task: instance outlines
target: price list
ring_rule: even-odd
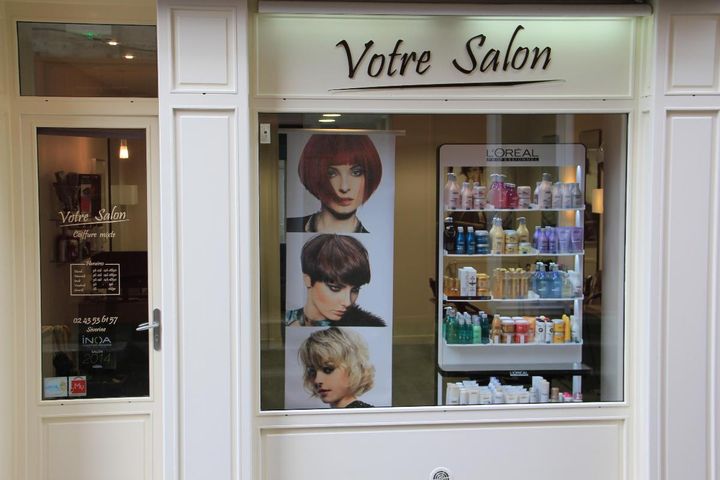
[[[120,295],[120,263],[113,263],[93,262],[91,263],[85,263],[71,264],[70,273],[71,277],[70,296]]]

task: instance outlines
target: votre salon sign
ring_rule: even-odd
[[[487,36],[483,34],[474,35],[465,42],[463,55],[458,58],[439,60],[434,68],[453,68],[462,73],[468,75],[502,71],[547,70],[551,63],[552,47],[527,46],[517,41],[518,34],[526,28],[521,25],[517,25],[509,39],[505,48],[486,48]],[[416,51],[406,45],[403,39],[398,39],[390,52],[385,53],[376,49],[374,40],[369,40],[354,51],[349,42],[343,39],[335,45],[343,49],[347,60],[348,78],[353,79],[363,76],[374,79],[397,76],[404,77],[409,74],[424,76],[433,68],[433,60],[432,49]],[[448,84],[429,84],[423,83],[392,85],[373,85],[335,89],[336,90],[361,90],[389,88],[425,88],[515,85],[526,83],[549,82],[555,80],[532,80],[489,82],[481,82],[473,81]]]
[[[257,97],[308,98],[336,97],[453,98],[511,96],[629,98],[631,94],[632,51],[634,42],[634,22],[630,19],[595,19],[581,18],[550,20],[531,19],[495,19],[443,17],[333,16],[259,15]]]

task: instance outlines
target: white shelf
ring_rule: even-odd
[[[547,257],[576,256],[584,256],[584,249],[582,252],[566,253],[542,253],[516,254],[451,254],[445,253],[443,257],[456,258],[483,258],[524,257]]]
[[[496,344],[491,343],[489,344],[451,344],[444,340],[443,339],[444,346],[451,348],[480,348],[501,349],[512,348],[516,349],[521,348],[531,349],[538,348],[566,348],[569,346],[582,346],[582,341],[578,343],[571,342],[565,343],[530,343],[520,344],[516,343],[510,344],[502,344],[504,343]]]
[[[443,296],[443,302],[472,303],[484,302],[493,303],[532,303],[555,302],[565,302],[578,300],[582,300],[584,296],[561,298],[540,298],[526,299],[528,298],[520,299],[496,299],[492,298],[488,299],[448,299],[447,296]]]
[[[574,211],[584,211],[586,207],[582,207],[570,208],[548,209],[481,209],[450,209],[444,208],[444,212],[461,212],[459,213],[468,212],[551,212]]]

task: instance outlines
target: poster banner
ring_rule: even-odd
[[[285,303],[285,408],[391,406],[394,213],[394,134],[389,132],[338,132],[330,130],[287,130],[287,145]]]

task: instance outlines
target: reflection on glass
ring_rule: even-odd
[[[469,401],[468,386],[507,388],[510,402],[555,401],[619,401],[623,400],[623,306],[627,116],[615,114],[549,115],[505,115],[339,114],[331,127],[321,122],[322,114],[260,114],[259,122],[271,124],[276,135],[269,144],[259,144],[261,406],[263,410],[284,410],[289,396],[295,394],[299,404],[314,394],[331,395],[316,379],[311,386],[307,366],[339,368],[336,354],[330,363],[320,356],[308,363],[297,350],[309,336],[330,324],[303,329],[287,328],[288,297],[297,290],[297,275],[285,267],[301,257],[299,247],[321,232],[304,217],[289,212],[297,209],[298,187],[307,191],[304,216],[330,209],[331,201],[323,201],[307,179],[343,178],[336,165],[353,167],[357,160],[339,160],[338,152],[317,162],[317,172],[306,165],[298,168],[298,136],[323,135],[324,140],[343,132],[376,136],[378,132],[398,132],[393,148],[394,176],[384,169],[377,192],[365,196],[357,216],[365,227],[377,219],[367,206],[381,198],[385,209],[395,211],[390,240],[383,243],[374,228],[338,230],[334,232],[358,239],[369,249],[372,271],[371,285],[379,280],[376,271],[383,260],[392,261],[392,314],[382,318],[391,328],[342,327],[362,334],[373,356],[384,334],[392,335],[392,358],[372,362],[377,370],[372,393],[381,395],[386,387],[393,406],[424,406]],[[439,147],[454,144],[491,144],[512,145],[579,144],[581,153],[572,158],[525,168],[469,161],[438,169]],[[462,207],[450,213],[454,225],[486,232],[483,257],[464,258],[452,257],[439,261],[444,246],[439,206],[448,172],[454,174],[460,203],[463,182],[485,186],[483,202],[496,202],[502,213]],[[518,343],[538,335],[528,317],[546,316],[553,328],[546,351],[554,352],[549,363],[525,350],[522,366],[509,349],[489,349],[495,313],[514,321],[494,325],[497,335]],[[476,269],[475,282],[484,292],[473,300],[441,297],[461,297],[444,278],[459,278],[458,269],[467,266]],[[439,348],[447,338],[440,313],[444,304],[470,316],[470,326],[463,320],[463,331],[453,331],[451,344],[468,343]],[[488,238],[495,216],[513,248],[492,257]],[[342,198],[361,178],[367,184],[368,166],[330,192],[332,198]],[[443,371],[442,348],[471,360],[465,365],[455,364]],[[538,246],[533,237],[539,228],[559,250]],[[546,189],[550,207],[537,209],[536,190]],[[508,355],[505,363],[494,357],[489,367],[482,357],[502,351]],[[379,197],[386,181],[393,182],[394,196]],[[375,313],[385,305],[363,299],[362,305]],[[323,266],[324,270],[344,269],[353,262],[349,261]],[[473,316],[482,310],[489,314],[486,321],[479,314],[476,343]],[[392,366],[391,384],[376,383],[386,376],[385,366]],[[472,395],[473,402],[487,401],[485,389]],[[537,285],[540,269],[554,282]],[[509,272],[500,284],[493,274],[497,268]],[[323,408],[322,403],[302,403],[301,408]],[[558,361],[567,350],[573,357],[570,362]],[[304,367],[305,384],[295,379]],[[543,397],[530,396],[533,388]],[[389,252],[383,258],[372,252]],[[335,289],[340,296],[344,282]],[[353,302],[352,291],[345,303]]]
[[[41,288],[43,399],[75,398],[135,397],[148,395],[148,333],[135,331],[135,327],[148,319],[147,215],[146,184],[145,132],[141,130],[119,130],[40,128],[38,132],[38,164]],[[119,158],[120,138],[127,140],[132,155],[125,159]]]
[[[133,25],[110,25],[18,22],[18,39],[21,95],[36,96],[93,97],[157,97],[157,51],[155,26]]]

